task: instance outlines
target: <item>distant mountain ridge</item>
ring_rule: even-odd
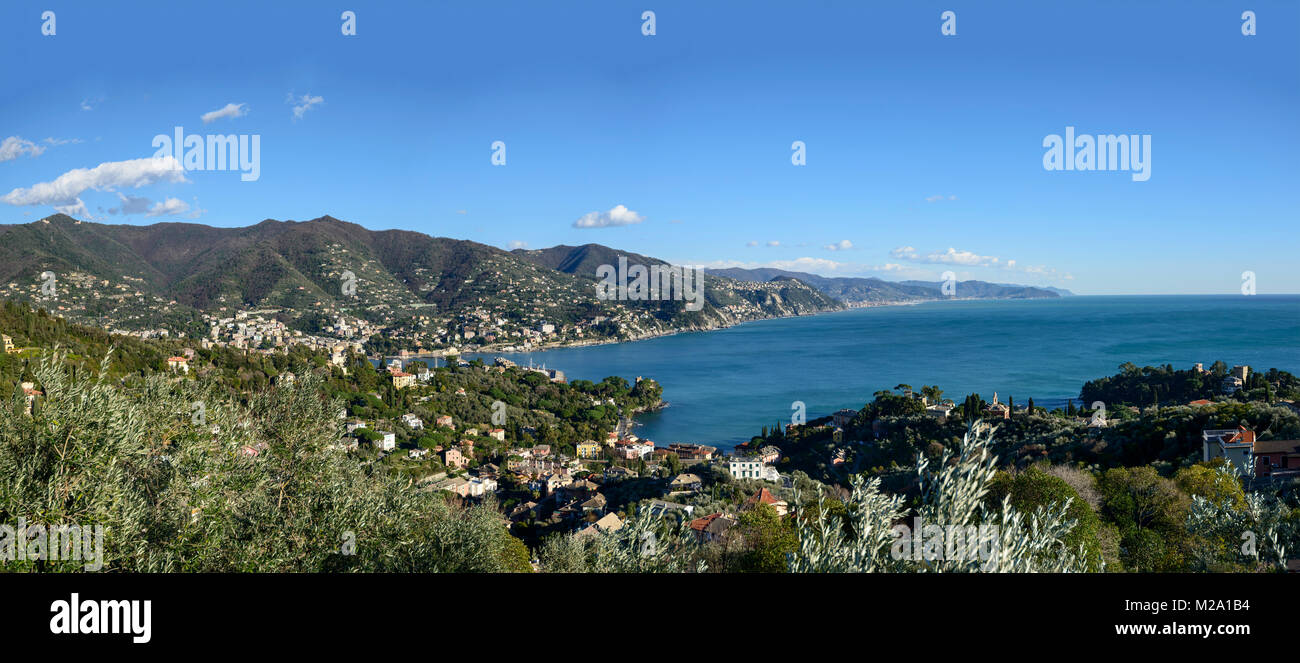
[[[914,280],[895,282],[872,277],[825,277],[815,274],[770,268],[726,268],[707,270],[712,274],[740,280],[768,281],[774,278],[789,278],[803,281],[825,294],[850,305],[863,305],[920,301],[945,298],[941,289],[943,281],[931,282]],[[1002,299],[1053,298],[1063,295],[1057,289],[1005,284],[997,284],[974,280],[957,282],[955,296],[959,298]]]

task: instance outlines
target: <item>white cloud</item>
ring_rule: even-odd
[[[923,255],[919,254],[913,246],[897,247],[891,251],[891,256],[913,262],[925,264],[937,264],[971,266],[997,266],[1001,259],[991,256],[984,256],[968,251],[960,251],[951,247],[942,252],[933,252]]]
[[[81,168],[66,172],[49,182],[37,183],[28,188],[17,188],[0,198],[3,202],[16,206],[31,205],[50,205],[64,213],[86,213],[86,208],[80,197],[86,190],[111,191],[118,187],[139,187],[161,181],[176,182],[186,182],[181,164],[172,156],[156,158],[146,158],[115,162],[106,162],[89,169]]]
[[[205,113],[201,116],[201,120],[206,124],[219,119],[228,118],[236,118],[241,117],[247,114],[246,103],[229,103],[220,109]]]
[[[940,201],[945,200],[953,201],[957,200],[957,196],[953,195],[933,195],[925,198],[926,202],[931,202],[931,203]]]
[[[593,228],[631,225],[641,223],[646,218],[620,204],[605,212],[589,212],[578,219],[573,223],[573,227],[580,228]]]
[[[168,198],[163,201],[154,204],[146,214],[150,217],[167,216],[173,216],[182,214],[190,210],[190,205],[176,198]]]
[[[295,119],[301,119],[306,112],[308,110],[314,106],[323,103],[324,99],[320,96],[314,96],[307,94],[295,97],[291,91],[286,103],[293,104],[292,111]]]
[[[67,139],[57,139],[52,137],[48,137],[41,142],[43,142],[52,146],[59,146],[67,144],[78,144],[83,142],[82,139],[77,138]]]
[[[758,246],[758,242],[756,241],[750,241],[746,243],[747,248],[748,247],[754,247]]]
[[[516,249],[527,248],[528,243],[523,241],[517,240],[509,242],[508,247],[512,250]]]
[[[897,247],[890,252],[892,257],[919,264],[951,265],[967,267],[981,267],[994,268],[1031,275],[1053,280],[1073,280],[1072,274],[1060,274],[1057,270],[1044,266],[1023,266],[1015,259],[1003,259],[993,256],[985,256],[969,251],[960,250],[950,247],[945,251],[921,254],[912,246]]]
[[[44,152],[46,148],[17,136],[11,136],[4,139],[0,144],[0,162],[16,159],[24,154],[34,157],[39,155]]]
[[[849,250],[853,248],[853,246],[850,240],[844,239],[837,243],[826,245],[824,248],[831,251],[844,250]]]
[[[77,199],[71,203],[64,205],[52,205],[53,209],[58,212],[70,216],[79,217],[85,219],[93,218],[82,200]]]
[[[766,245],[769,247],[775,248],[780,246],[780,242],[776,240],[771,240],[773,241],[768,241]]]

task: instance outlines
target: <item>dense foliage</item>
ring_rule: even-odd
[[[107,378],[107,360],[99,377],[75,377],[59,355],[44,358],[34,371],[45,392],[30,417],[20,396],[0,409],[0,521],[104,527],[104,569],[111,571],[527,571],[526,557],[490,505],[463,509],[449,505],[440,495],[413,490],[377,465],[361,463],[329,446],[338,436],[337,405],[321,398],[319,384],[310,376],[294,384],[253,394],[247,406],[232,402],[205,385],[153,374],[137,392],[120,389]],[[6,569],[73,570],[76,563],[27,560]]]

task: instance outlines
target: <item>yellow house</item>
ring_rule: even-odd
[[[15,348],[12,342],[12,338],[9,336],[0,334],[0,339],[3,343],[3,348],[5,353],[17,353],[19,350]]]
[[[601,451],[601,445],[594,441],[586,441],[577,445],[576,450],[579,458],[595,458],[599,456]]]

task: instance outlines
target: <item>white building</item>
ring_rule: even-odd
[[[955,407],[954,404],[945,402],[926,407],[926,413],[937,420],[941,421],[945,421]]]
[[[376,446],[381,450],[386,452],[391,451],[395,448],[395,432],[375,431],[382,437],[378,440],[376,440]]]
[[[759,479],[763,478],[763,470],[764,464],[760,457],[740,456],[733,456],[728,459],[728,469],[733,478],[742,479]]]

